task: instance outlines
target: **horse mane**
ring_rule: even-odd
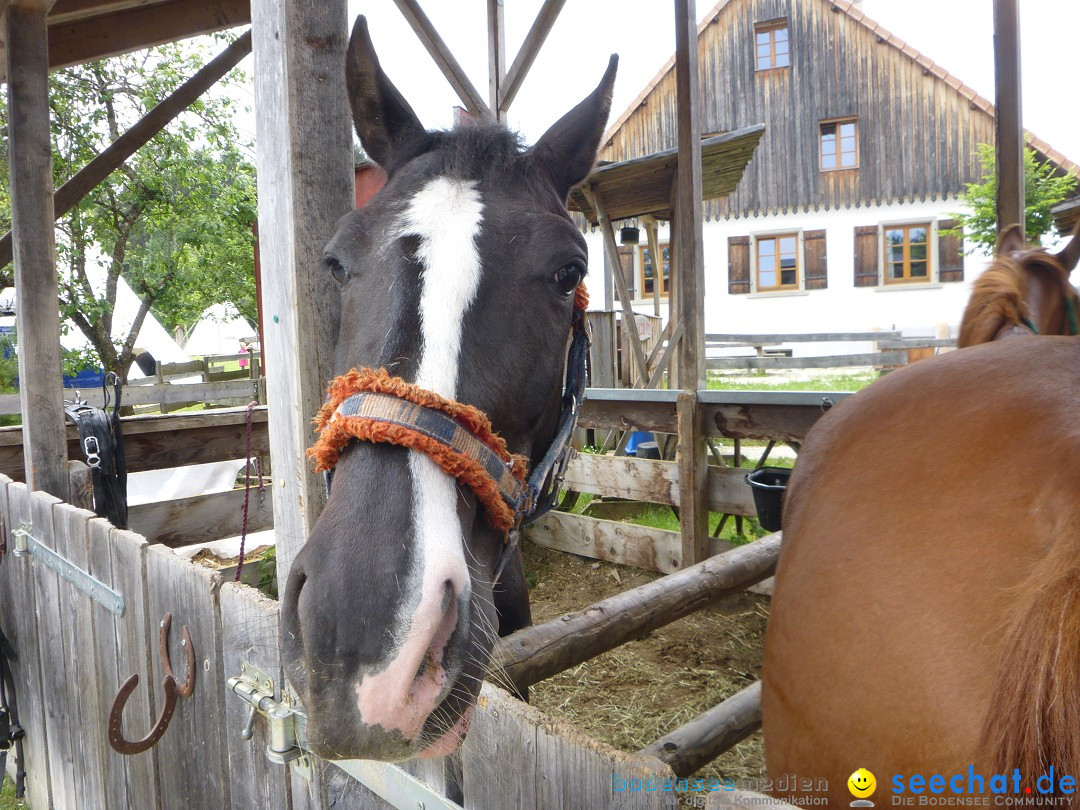
[[[1053,254],[1039,248],[1012,255],[998,255],[987,270],[975,280],[970,297],[962,318],[957,344],[959,348],[992,341],[1002,327],[1010,324],[1024,326],[1033,319],[1025,301],[1023,285],[1025,274],[1032,271],[1048,275],[1060,288],[1064,297],[1072,299],[1075,305],[1080,301],[1076,290],[1069,281],[1069,273]]]
[[[1080,521],[1074,516],[1052,521],[1052,535],[1058,538],[1048,555],[1033,568],[1020,587],[1016,609],[1001,641],[1004,652],[998,666],[991,700],[984,723],[981,744],[981,759],[996,773],[1011,773],[1017,767],[1029,785],[1053,766],[1056,774],[1080,774],[1080,612],[1080,560],[1076,540],[1080,535]]]

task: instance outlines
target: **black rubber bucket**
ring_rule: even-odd
[[[781,530],[783,496],[791,472],[789,468],[763,467],[748,473],[745,477],[752,490],[759,522],[765,530],[772,532]]]

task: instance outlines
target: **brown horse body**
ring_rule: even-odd
[[[851,802],[845,781],[859,767],[876,774],[878,807],[895,799],[893,776],[901,776],[904,799],[914,799],[907,776],[957,775],[982,774],[987,796],[991,775],[1021,773],[1023,791],[1053,766],[1056,776],[1080,777],[1080,411],[1080,339],[1068,337],[1025,337],[954,352],[895,372],[828,412],[808,435],[787,491],[782,545],[763,661],[763,724],[769,775],[828,779],[831,804]],[[1010,308],[1047,330],[1064,309],[1064,294],[1077,295],[1067,281],[1043,285],[1051,270],[1026,270],[1025,296],[1041,296]],[[965,313],[965,324],[993,337],[1012,337],[1017,323],[985,283]],[[1066,281],[1080,238],[1056,256],[1038,250],[1017,256],[1013,238],[999,240],[999,266],[1045,265]]]
[[[880,795],[890,791],[891,775],[978,773],[1011,773],[1016,766],[1030,783],[1053,763],[1057,774],[1080,775],[1080,454],[1080,342],[1070,337],[1004,341],[951,354],[895,372],[826,414],[805,442],[785,503],[783,552],[778,566],[763,667],[763,707],[768,771],[774,779],[786,774],[827,779],[834,801],[850,802],[845,783],[850,773],[863,766],[877,775]]]
[[[999,238],[994,263],[977,278],[962,319],[958,339],[958,347],[962,348],[1017,335],[1069,335],[1078,333],[1076,320],[1080,307],[1080,296],[1069,280],[1069,274],[1077,262],[1077,255],[1080,251],[1080,240],[1074,239],[1059,254],[1052,254],[1043,249],[1026,247],[1017,225],[1004,230]]]

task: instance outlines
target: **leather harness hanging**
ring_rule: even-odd
[[[77,396],[73,402],[64,402],[67,420],[78,427],[80,443],[92,473],[95,514],[107,518],[118,528],[127,528],[128,519],[126,466],[119,415],[121,400],[121,382],[116,374],[108,372],[103,381],[104,409],[93,408]],[[108,411],[110,403],[110,384],[113,389],[111,415]]]

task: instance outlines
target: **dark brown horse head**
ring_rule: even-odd
[[[1076,233],[1061,251],[1056,254],[1026,245],[1019,225],[1010,225],[1000,232],[997,243],[995,260],[973,284],[972,293],[962,319],[958,340],[958,348],[1011,337],[1033,335],[1074,335],[1079,333],[1080,296],[1069,281],[1069,275],[1080,258],[1080,239]]]
[[[489,124],[428,133],[380,67],[362,16],[354,27],[345,66],[355,126],[366,152],[388,172],[387,185],[363,208],[344,217],[325,249],[324,268],[341,283],[341,325],[335,359],[339,374],[360,367],[381,368],[415,388],[480,409],[513,452],[536,463],[551,443],[560,414],[560,398],[576,290],[587,267],[586,243],[564,208],[569,190],[590,172],[609,109],[616,64],[614,56],[599,86],[528,150],[505,127]],[[463,739],[495,639],[530,622],[527,591],[519,553],[494,583],[507,534],[490,527],[482,500],[422,452],[391,444],[354,441],[343,450],[335,468],[328,504],[292,567],[282,604],[282,649],[289,679],[301,696],[308,715],[308,745],[322,757],[394,760],[450,753]]]

